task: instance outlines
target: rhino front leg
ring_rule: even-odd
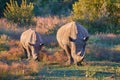
[[[69,47],[66,45],[64,45],[64,49],[67,55],[68,59],[67,64],[70,65],[73,61],[73,59],[71,55],[71,51]]]
[[[35,50],[34,46],[31,47],[31,52],[33,60],[35,60],[39,57],[38,56]]]
[[[24,54],[25,58],[27,58],[27,53],[26,49],[22,46],[21,47]]]
[[[30,60],[31,54],[30,55],[30,50],[27,46],[26,50],[27,52],[27,60]]]

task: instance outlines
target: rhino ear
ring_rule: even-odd
[[[83,38],[85,42],[86,41],[90,38],[88,37],[85,37]]]
[[[40,46],[44,46],[44,44],[42,43],[40,43]]]
[[[69,40],[72,42],[75,42],[77,40],[75,39],[74,39],[70,37],[69,36]]]
[[[71,25],[70,32],[70,36],[72,39],[76,39],[77,37],[78,31],[77,30],[77,26],[75,22],[74,21]]]
[[[36,43],[37,37],[36,32],[32,30],[30,35],[29,44],[34,45]]]

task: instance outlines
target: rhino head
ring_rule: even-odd
[[[44,45],[41,37],[40,34],[35,31],[34,32],[31,36],[29,43],[28,41],[29,45],[30,45],[34,47],[34,49],[40,51],[43,46]]]
[[[41,50],[41,48],[45,45],[42,43],[34,44],[29,42],[29,45],[33,46],[33,47],[39,51]]]
[[[83,59],[85,55],[85,53],[86,41],[87,41],[89,37],[79,38],[79,37],[76,39],[69,38],[72,43],[70,44],[72,45],[71,48],[71,52],[74,62],[74,64],[78,64],[81,63],[81,62]]]
[[[88,40],[89,36],[89,34],[86,28],[85,28],[81,25],[75,22],[75,23],[72,24],[70,33],[69,38],[69,39],[71,43],[71,54],[73,58],[75,64],[81,62],[83,59],[85,55],[85,53],[86,41]]]

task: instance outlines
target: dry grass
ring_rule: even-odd
[[[44,63],[49,64],[56,63],[63,64],[67,61],[67,57],[65,53],[63,52],[65,51],[58,51],[51,53],[47,52],[49,51],[43,50],[39,53],[39,60],[43,62]]]
[[[26,62],[28,61],[24,62],[14,62],[9,66],[10,68],[9,72],[11,73],[9,74],[18,75],[28,75],[39,72],[40,67],[38,63],[39,62],[32,61]],[[42,69],[42,66],[41,67]]]
[[[19,44],[19,40],[15,40],[20,38],[20,32],[23,31],[23,28],[18,28],[17,24],[13,24],[8,21],[5,19],[0,19],[0,34],[2,34],[0,37],[0,45],[3,44],[7,45],[2,47],[9,47],[9,49],[4,51],[1,51],[0,54],[0,78],[7,77],[11,75],[14,76],[22,76],[26,75],[26,76],[39,72],[42,68],[43,66],[38,64],[38,62],[32,61],[25,61],[20,58],[23,56],[23,53],[21,49]],[[55,35],[55,33],[51,35],[52,34],[44,34],[46,33],[51,29],[56,28],[54,27],[59,27],[67,22],[68,22],[68,20],[64,18],[60,18],[56,16],[52,17],[51,16],[47,17],[38,17],[34,19],[36,22],[36,30],[42,34],[43,40],[45,42],[45,46],[48,47],[47,49],[41,51],[39,55],[39,58],[42,63],[58,63],[62,65],[63,64],[67,61],[67,57],[65,53],[62,51],[57,50],[60,49],[55,47],[59,47],[58,46]],[[110,34],[98,34],[94,36],[88,41],[88,45],[86,51],[87,54],[85,55],[88,56],[84,59],[93,60],[105,60],[116,61],[120,61],[119,50],[120,52],[120,45],[119,47],[120,39],[120,35]],[[50,53],[48,49],[48,48],[52,49],[54,51]],[[1,48],[0,48],[1,50],[3,49]],[[14,40],[13,38],[14,36]],[[88,59],[89,57],[90,59]]]
[[[32,61],[27,62],[29,61],[21,61],[19,62],[13,62],[10,64],[8,64],[4,62],[0,62],[0,78],[2,79],[6,79],[9,75],[9,79],[11,80],[13,76],[16,76],[16,77],[19,76],[27,76],[38,72],[42,69],[43,65],[39,65],[38,62]],[[10,76],[11,74],[12,76]]]
[[[0,53],[0,60],[20,60],[23,54],[22,50],[19,44],[19,41],[15,40],[8,40],[8,42],[3,44],[6,44],[9,48],[9,50],[8,51],[4,51]]]
[[[6,63],[0,62],[0,77],[6,77],[8,75],[8,71],[9,67]]]
[[[37,62],[33,61],[23,61],[23,60],[21,61],[21,57],[23,54],[23,53],[19,45],[19,41],[15,39],[19,39],[20,35],[21,32],[25,30],[21,28],[20,27],[19,29],[17,24],[14,24],[10,22],[5,19],[0,19],[0,34],[2,34],[0,38],[1,38],[1,39],[0,43],[2,44],[6,44],[9,48],[9,50],[7,51],[1,52],[0,55],[0,60],[5,62],[0,62],[0,76],[2,80],[3,76],[5,80],[9,75],[11,75],[18,76],[25,75],[29,75],[35,73],[37,73],[42,67]],[[54,17],[49,17],[51,16],[43,18],[42,17],[38,17],[34,19],[36,22],[36,30],[41,33],[43,34],[47,32],[51,29],[57,26],[61,26],[63,24],[67,22],[68,21],[64,18],[60,18],[56,16]],[[51,62],[56,61],[56,60],[55,56],[51,55],[46,51],[42,51],[40,55],[40,58],[42,62],[46,62],[50,61]],[[53,36],[53,38],[50,37],[51,41],[49,41],[47,42],[51,44],[50,45],[54,46],[58,45],[53,41],[55,41]],[[50,38],[44,38],[46,41]],[[11,78],[13,76],[9,77]],[[19,59],[20,61],[18,61]]]
[[[92,35],[89,40],[88,43],[86,50],[87,55],[86,59],[88,59],[88,61],[90,57],[90,60],[102,60],[113,61],[120,61],[120,53],[119,55],[120,51],[119,49],[120,39],[120,35],[112,34],[113,33],[109,34],[100,34]]]
[[[40,17],[34,18],[34,20],[36,23],[36,30],[42,34],[46,33],[47,32],[51,29],[57,26],[60,26],[66,23],[67,21],[67,19],[65,18],[60,18],[56,16],[50,17],[52,16],[47,16],[49,17]]]
[[[5,51],[1,53],[0,54],[0,59],[3,60],[21,60],[21,56],[23,55],[22,50],[21,52],[19,48],[12,48],[8,51]]]
[[[48,62],[48,53],[49,55],[48,51],[44,50],[42,50],[41,52],[40,50],[39,56],[39,60],[45,63]]]
[[[56,59],[57,62],[61,64],[63,64],[67,61],[67,57],[64,51],[58,51],[53,54]]]
[[[10,22],[6,19],[5,18],[1,18],[0,21],[0,28],[3,28],[9,31],[10,30],[17,30],[18,25]]]

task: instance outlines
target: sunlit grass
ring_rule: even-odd
[[[20,47],[19,41],[20,35],[20,33],[25,30],[22,28],[17,28],[17,24],[12,24],[5,19],[0,19],[0,68],[0,79],[9,80],[19,79],[23,80],[25,79],[29,80],[33,79],[40,80],[88,80],[105,80],[120,79],[120,63],[116,63],[120,61],[120,50],[119,46],[120,42],[120,35],[110,34],[101,34],[91,35],[90,38],[87,43],[86,51],[86,55],[83,64],[83,66],[65,65],[64,65],[67,60],[67,58],[66,54],[62,51],[57,42],[56,37],[56,32],[58,28],[59,27],[67,22],[68,21],[64,18],[60,18],[56,16],[54,17],[48,16],[50,17],[38,17],[34,19],[37,23],[36,27],[37,26],[36,30],[41,33],[42,33],[42,37],[45,44],[44,48],[40,52],[39,57],[41,62],[27,61],[23,58],[24,54]],[[117,62],[112,62],[112,61],[116,61]]]
[[[41,70],[43,67],[42,63],[41,65],[37,62],[33,61],[27,62],[29,61],[20,61],[18,62],[11,62],[11,65],[9,62],[9,64],[4,62],[0,62],[0,78],[4,80],[5,78],[5,80],[9,80],[16,79],[18,77],[23,78],[23,77],[32,75],[38,73],[40,70],[41,72]],[[9,76],[12,75],[14,76]]]
[[[36,30],[40,32],[42,34],[46,33],[51,29],[55,27],[59,27],[66,23],[67,22],[67,18],[66,17],[60,18],[57,16],[55,16],[51,17],[53,16],[49,16],[47,17],[38,17],[34,18],[34,19],[36,23]]]
[[[71,65],[71,66],[55,65],[49,65],[45,67],[44,68],[41,72],[40,75],[44,77],[41,78],[46,79],[54,79],[52,80],[56,79],[61,78],[61,80],[73,79],[78,80],[76,79],[84,80],[88,79],[92,80],[96,80],[100,79],[101,80],[111,78],[109,79],[114,79],[118,78],[119,80],[119,75],[116,74],[119,74],[115,71],[120,68],[120,67],[117,66],[120,66],[120,64],[119,63],[109,62],[88,62],[88,64],[83,66],[77,66]],[[115,68],[118,67],[117,69]]]

